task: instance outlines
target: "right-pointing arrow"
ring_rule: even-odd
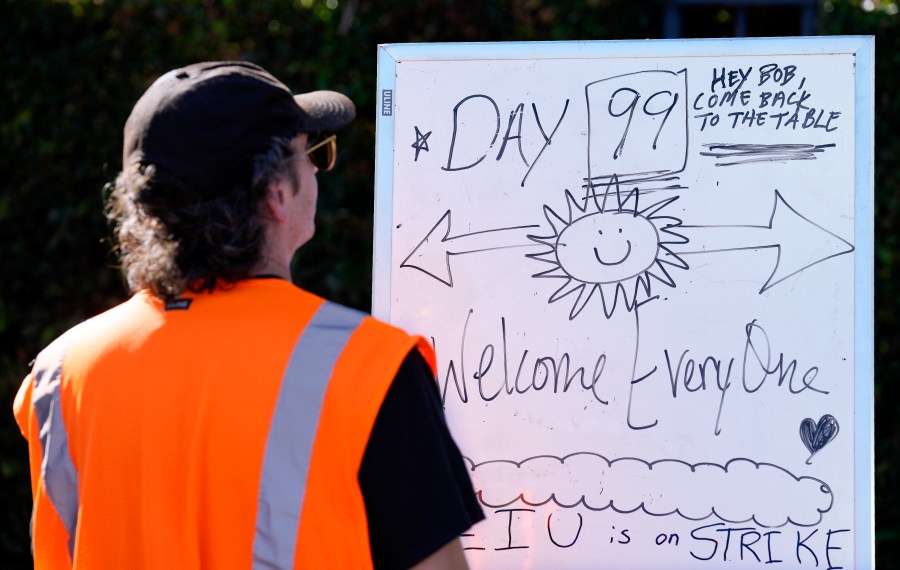
[[[854,251],[854,245],[805,217],[792,207],[776,189],[773,208],[767,225],[716,225],[698,226],[682,225],[679,229],[690,241],[674,253],[686,255],[752,249],[774,248],[778,251],[775,266],[759,292],[763,292],[790,277],[826,260]]]

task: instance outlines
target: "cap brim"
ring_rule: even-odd
[[[356,116],[355,106],[349,98],[342,94],[334,91],[321,90],[293,96],[297,104],[307,115],[309,120],[307,128],[310,132],[315,131],[334,131],[349,124]]]

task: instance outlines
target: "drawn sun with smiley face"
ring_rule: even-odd
[[[565,190],[568,212],[566,217],[561,216],[548,206],[544,205],[544,213],[553,233],[547,236],[528,235],[529,239],[550,248],[526,256],[554,266],[532,276],[566,280],[551,296],[548,302],[553,303],[574,294],[575,300],[568,317],[571,321],[586,307],[589,300],[599,293],[605,316],[610,319],[620,300],[629,312],[658,297],[651,294],[652,278],[670,287],[676,287],[668,268],[688,269],[688,264],[668,247],[687,243],[688,239],[674,232],[681,224],[681,219],[660,213],[664,208],[676,200],[677,196],[658,201],[643,209],[639,207],[640,191],[636,187],[624,196],[614,180],[600,196],[592,189],[580,205],[569,191]]]

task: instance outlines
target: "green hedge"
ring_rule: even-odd
[[[245,59],[263,64],[297,91],[328,87],[348,93],[358,104],[361,118],[341,139],[341,169],[322,175],[317,237],[296,259],[295,276],[300,284],[318,293],[362,309],[368,308],[370,289],[376,44],[398,42],[613,39],[658,37],[659,8],[628,0],[501,0],[497,2],[336,0],[207,0],[202,2],[70,0],[66,1],[0,0],[0,46],[3,70],[0,106],[0,181],[0,403],[0,559],[4,568],[30,567],[28,531],[30,495],[26,449],[8,410],[29,362],[43,345],[69,326],[122,300],[127,295],[110,253],[109,230],[102,216],[102,188],[120,166],[121,129],[133,103],[156,75],[183,64],[206,59]],[[896,62],[900,63],[898,19],[883,4],[867,13],[853,3],[830,3],[821,13],[821,27],[826,34],[877,34],[877,367],[878,379],[898,377],[898,365],[888,356],[898,348],[897,321],[900,310],[892,277],[898,262],[896,222],[900,176],[894,168],[900,144],[891,129],[898,121]],[[891,559],[897,547],[900,509],[887,493],[897,480],[898,434],[895,430],[897,387],[880,379],[877,389],[878,558]]]

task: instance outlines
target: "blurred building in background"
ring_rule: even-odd
[[[817,35],[816,25],[819,2],[815,0],[734,0],[727,2],[712,0],[655,0],[662,13],[662,38],[715,37],[743,37]]]

